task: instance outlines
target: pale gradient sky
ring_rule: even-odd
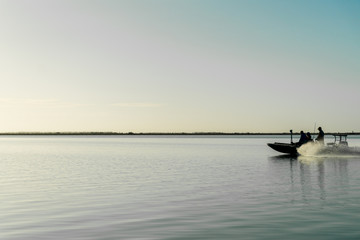
[[[244,132],[286,132],[290,129],[312,131],[315,123],[326,131],[360,131],[360,1],[304,0],[132,0],[125,1],[93,0],[0,0],[0,80],[0,132],[37,131],[195,132],[201,131]]]

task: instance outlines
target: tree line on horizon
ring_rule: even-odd
[[[235,132],[231,133],[223,132],[137,132],[139,133],[133,132],[96,132],[90,131],[92,132],[6,132],[0,133],[0,135],[290,135],[290,132],[273,133],[269,133],[257,132],[258,133],[250,132]],[[343,132],[340,134],[353,135],[360,135],[360,132],[356,132],[352,131],[353,132]],[[332,133],[326,133],[326,135],[339,134],[339,132],[334,132]],[[299,132],[293,132],[293,135],[299,135]]]

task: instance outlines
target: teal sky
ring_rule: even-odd
[[[0,0],[0,80],[0,132],[39,131],[195,132],[200,131],[245,132],[286,132],[290,129],[312,131],[315,123],[326,131],[360,131],[360,93],[360,1],[304,0],[243,0],[130,0],[126,1],[58,0]]]

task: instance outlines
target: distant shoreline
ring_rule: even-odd
[[[216,132],[195,132],[191,133],[183,132],[165,133],[161,132],[145,132],[147,133],[139,132],[140,133],[130,132],[125,133],[117,132],[5,132],[1,133],[0,131],[0,136],[32,136],[160,136],[158,135],[165,136],[195,136],[197,135],[202,136],[206,135],[211,136],[253,136],[276,135],[291,135],[287,132],[277,133],[256,133],[250,132],[242,133],[234,132],[236,133]],[[360,132],[342,132],[340,134],[353,135],[360,135]],[[340,133],[338,132],[334,133],[326,133],[326,135],[338,134]],[[294,132],[293,135],[299,135],[299,132]]]

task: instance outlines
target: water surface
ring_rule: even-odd
[[[288,157],[280,155],[266,146],[266,142],[289,141],[285,136],[260,136],[252,137],[230,136],[181,136],[112,136],[6,136],[0,138],[0,213],[0,239],[283,239],[358,239],[360,235],[359,225],[360,215],[360,156]],[[349,145],[360,146],[360,138],[349,139]]]

